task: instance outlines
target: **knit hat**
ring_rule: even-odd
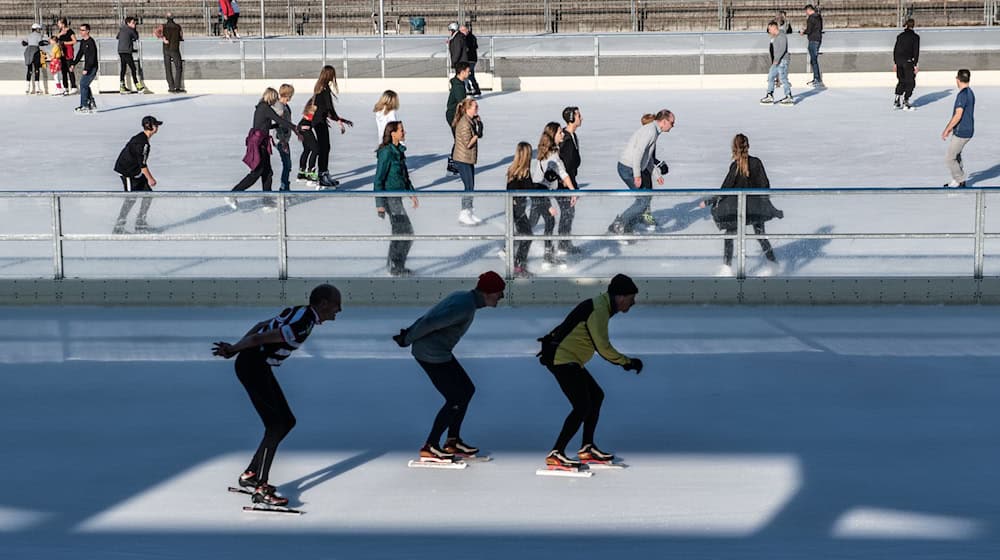
[[[612,278],[608,289],[608,293],[613,296],[618,295],[629,295],[638,293],[638,288],[631,278],[623,274],[617,274]]]
[[[487,271],[479,276],[479,278],[476,289],[484,293],[496,293],[505,291],[506,284],[502,277],[494,271]]]

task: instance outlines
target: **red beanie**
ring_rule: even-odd
[[[506,286],[505,282],[500,275],[493,271],[487,271],[479,276],[479,278],[476,289],[484,293],[494,293],[503,292]]]

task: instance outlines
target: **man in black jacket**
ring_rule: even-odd
[[[80,91],[81,97],[80,106],[74,110],[79,113],[96,113],[96,106],[90,85],[96,77],[98,69],[98,49],[96,41],[90,35],[90,24],[80,24],[81,39],[77,46],[77,53],[70,67],[71,72],[75,71],[75,67],[82,59],[84,63],[83,75],[80,81]]]
[[[448,45],[451,67],[453,68],[461,62],[468,63],[468,52],[466,47],[465,36],[461,31],[458,23],[452,22],[448,27],[450,34],[448,41]]]
[[[910,18],[905,21],[904,31],[897,36],[893,53],[894,67],[897,77],[894,106],[897,109],[914,110],[909,101],[915,87],[915,78],[918,71],[918,65],[920,42],[920,36],[913,31],[915,23],[914,19]],[[902,103],[899,97],[903,96]]]
[[[568,124],[563,128],[564,138],[559,147],[560,158],[575,190],[578,189],[577,176],[581,160],[579,143],[576,131],[582,124],[582,116],[578,107],[571,106],[564,108],[562,114],[563,120]],[[558,235],[567,235],[571,233],[572,223],[575,216],[575,205],[572,200],[576,197],[558,197],[557,201],[560,207],[560,216],[558,228]],[[559,255],[572,254],[578,254],[582,251],[568,240],[559,240],[558,251]],[[558,189],[562,190],[566,188],[561,182]]]
[[[477,39],[471,30],[471,24],[467,23],[458,29],[464,36],[466,59],[470,67],[470,73],[466,83],[468,94],[478,97],[482,95],[480,87],[475,77],[475,69],[478,59],[478,43]]]
[[[184,40],[181,26],[175,22],[172,14],[168,12],[166,16],[166,22],[163,26],[162,34],[164,67],[168,84],[168,92],[173,93],[186,93],[183,81],[183,61],[180,50],[180,43]]]
[[[805,12],[807,16],[807,24],[805,29],[799,33],[808,37],[808,50],[810,58],[810,65],[812,69],[813,80],[806,84],[816,87],[823,87],[822,77],[820,69],[818,56],[822,40],[823,28],[822,16],[813,5],[809,4],[805,6]]]
[[[124,94],[131,92],[126,83],[126,68],[131,71],[132,78],[137,90],[143,89],[143,85],[137,76],[136,65],[133,55],[135,42],[139,40],[139,35],[136,29],[136,20],[133,16],[126,17],[118,32],[117,39],[118,41],[117,48],[120,64],[120,93]]]
[[[149,140],[163,123],[152,116],[145,116],[141,122],[143,130],[130,139],[117,158],[114,169],[120,176],[125,192],[150,192],[157,182],[148,168],[148,159],[150,148]],[[135,233],[143,233],[148,231],[147,214],[152,201],[152,197],[144,196],[140,205],[140,209],[135,222]],[[123,234],[128,215],[135,204],[135,197],[128,197],[123,201],[113,234]]]

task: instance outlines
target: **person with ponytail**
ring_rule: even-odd
[[[531,178],[531,166],[533,162],[532,154],[533,150],[531,144],[521,141],[517,145],[512,164],[508,168],[506,173],[507,191],[533,190],[537,188]],[[520,236],[527,236],[532,235],[532,229],[526,214],[528,197],[516,196],[513,199],[513,221],[516,234]],[[518,278],[529,278],[533,275],[528,271],[526,264],[528,253],[532,242],[528,240],[514,242],[514,276]]]
[[[329,176],[329,156],[331,147],[329,131],[329,122],[333,122],[339,125],[342,135],[346,132],[345,125],[353,128],[353,122],[339,116],[335,110],[334,103],[339,92],[336,70],[333,66],[326,65],[322,69],[313,90],[314,95],[312,100],[316,107],[316,111],[313,117],[313,131],[315,132],[318,144],[318,188],[334,188],[340,183]]]
[[[466,192],[473,192],[475,185],[475,167],[478,157],[478,141],[483,137],[483,123],[478,114],[478,102],[472,98],[466,98],[457,105],[452,124],[455,142],[452,153],[453,160]],[[462,198],[462,208],[459,214],[459,224],[467,226],[477,226],[483,221],[474,214],[473,203],[473,197],[466,196]]]
[[[769,180],[761,160],[749,154],[749,139],[741,132],[732,139],[732,162],[728,173],[721,187],[725,189],[770,188]],[[711,214],[718,228],[730,235],[736,234],[738,223],[738,197],[733,195],[712,197],[701,202],[700,207],[711,206]],[[764,223],[774,218],[783,218],[783,212],[773,206],[768,196],[764,195],[747,196],[746,213],[746,224],[753,226],[754,234],[762,236],[765,232]],[[777,262],[772,246],[766,238],[760,238],[759,242],[764,255],[769,262],[762,274],[769,275],[776,272]],[[725,239],[724,244],[723,265],[719,272],[719,276],[731,276],[733,272],[731,265],[733,253],[733,239]]]
[[[532,182],[554,191],[561,185],[566,189],[575,190],[575,186],[570,178],[560,157],[559,145],[564,139],[564,132],[558,122],[548,122],[544,128],[539,139],[536,157],[531,168]],[[545,220],[544,235],[553,235],[557,212],[547,196],[536,196],[531,198],[532,202],[528,225],[533,228],[541,217]],[[565,262],[555,254],[553,241],[545,240],[544,263],[561,265]],[[570,206],[575,206],[576,196],[568,198]]]
[[[405,130],[401,121],[393,121],[386,124],[381,142],[377,150],[377,163],[374,184],[374,191],[414,191],[407,168],[405,154]],[[405,210],[401,197],[376,197],[377,216],[384,219],[389,214],[392,235],[411,235],[415,232]],[[396,240],[389,243],[388,263],[389,271],[392,276],[409,276],[413,272],[405,267],[407,257],[412,244],[412,240]],[[414,210],[420,206],[416,196],[410,196]]]

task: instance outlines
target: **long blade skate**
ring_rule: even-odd
[[[618,459],[611,461],[602,461],[593,459],[589,459],[580,461],[590,469],[600,470],[601,469],[624,469],[630,466]]]
[[[228,491],[232,493],[237,493],[249,495],[253,495],[255,491],[251,488],[243,488],[229,486]]]
[[[455,459],[462,462],[469,463],[478,463],[489,462],[493,460],[493,456],[488,453],[480,451],[479,453],[471,455],[467,455],[460,453],[455,453]]]
[[[417,460],[410,460],[407,467],[414,468],[452,469],[464,469],[468,467],[468,463],[460,460],[443,460],[419,459]]]
[[[593,476],[594,473],[585,467],[559,467],[550,465],[543,468],[536,470],[536,475],[541,476],[568,477],[588,478]]]
[[[296,509],[280,506],[271,506],[258,503],[251,506],[244,506],[242,511],[247,512],[274,513],[277,514],[300,515],[304,514],[305,512]]]

